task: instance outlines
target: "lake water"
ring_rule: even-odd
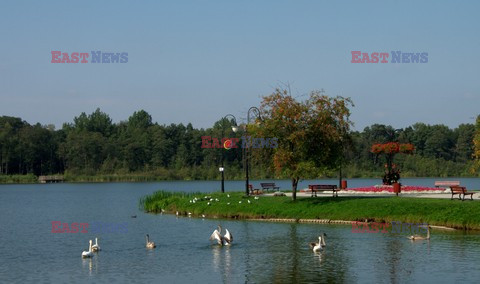
[[[143,213],[138,207],[139,198],[160,189],[175,191],[219,191],[219,181],[191,182],[179,182],[6,185],[0,185],[0,283],[38,282],[43,283],[89,282],[102,283],[122,282],[201,283],[343,283],[398,283],[431,282],[443,283],[462,282],[477,282],[480,277],[480,234],[433,230],[431,241],[408,241],[405,234],[381,234],[351,233],[351,226],[337,225],[275,223],[180,217],[169,215]],[[72,233],[52,233],[52,222],[102,224],[96,229],[104,232]],[[221,248],[210,244],[208,238],[219,223],[234,234],[233,246]],[[102,250],[92,259],[81,259],[81,252],[88,247],[88,240],[98,237]],[[313,253],[307,243],[315,240],[324,231],[327,235],[327,249],[320,253]],[[404,184],[432,186],[435,179],[402,179]],[[377,180],[355,179],[348,181],[351,187],[376,184]],[[480,188],[479,179],[456,179],[469,188]],[[226,182],[227,191],[242,190],[244,185],[242,181]],[[145,249],[145,236],[148,232],[157,245],[156,250]],[[276,181],[280,186],[288,188],[290,181]],[[315,181],[315,183],[334,183],[334,180]],[[304,181],[299,188],[305,187],[310,181]],[[118,231],[118,225],[124,226]]]

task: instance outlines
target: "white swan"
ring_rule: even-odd
[[[146,248],[148,248],[152,249],[156,247],[155,243],[150,241],[149,240],[149,236],[147,233],[146,238]]]
[[[216,240],[218,244],[222,246],[225,245],[230,245],[233,241],[233,235],[227,230],[229,229],[225,229],[225,235],[223,236],[221,235],[222,229],[220,225],[218,225],[218,229],[214,230],[214,231],[210,237],[210,240]]]
[[[319,238],[319,239],[318,243],[313,242],[309,243],[310,246],[314,252],[317,252],[323,250],[324,247],[326,246],[325,239],[326,234],[324,233],[323,232],[322,236],[317,237]]]
[[[83,251],[82,254],[82,258],[90,258],[94,256],[93,252],[92,251],[92,240],[90,240],[89,243],[89,250],[87,251]]]
[[[429,240],[430,238],[430,228],[432,227],[428,226],[427,227],[427,235],[426,237],[418,235],[413,235],[408,237],[408,239],[413,240],[411,241],[422,240]]]
[[[98,244],[98,238],[95,238],[95,243],[92,247],[92,251],[95,252],[97,252],[101,250],[101,249]]]

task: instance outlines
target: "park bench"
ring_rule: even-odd
[[[317,192],[320,191],[332,191],[333,195],[333,197],[338,197],[338,192],[337,185],[326,185],[314,184],[308,186],[309,190],[311,190],[311,197],[317,196]]]
[[[454,195],[458,194],[459,195],[459,199],[463,201],[464,199],[465,201],[465,195],[470,195],[472,201],[473,199],[473,192],[467,192],[466,187],[458,186],[451,186],[451,193],[452,195],[451,200],[453,200]],[[463,195],[463,200],[462,197],[462,193]]]
[[[249,184],[249,191],[250,195],[258,195],[263,194],[262,190],[258,189],[254,189],[252,184]]]
[[[267,193],[269,189],[272,189],[274,192],[277,188],[278,189],[280,188],[274,184],[276,183],[262,183],[260,184],[262,189],[263,190],[267,190]]]
[[[460,186],[460,181],[435,181],[435,187],[439,187],[446,188],[454,186]]]

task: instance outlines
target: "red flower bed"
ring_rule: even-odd
[[[366,192],[393,192],[393,186],[383,185],[379,186],[362,187],[354,188],[349,188],[345,189],[345,191]],[[444,189],[440,188],[436,188],[416,186],[402,186],[401,189],[402,192],[416,191],[419,192],[443,191]]]
[[[412,154],[414,151],[414,147],[411,143],[406,144],[395,142],[391,142],[387,143],[381,144],[376,144],[372,145],[371,152],[375,154],[394,154],[399,153]]]

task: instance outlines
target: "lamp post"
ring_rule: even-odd
[[[224,169],[225,171],[224,164],[224,151],[223,151],[225,146],[223,142],[222,144],[221,161],[221,167],[219,167],[219,171],[221,172],[221,192],[223,193],[225,192],[224,183]],[[227,120],[227,117],[231,117],[233,120],[232,130],[233,132],[237,132],[238,129],[235,116],[231,114],[227,114],[227,115],[223,117],[222,122],[222,135],[221,140],[223,140],[224,136],[224,132],[225,120]]]
[[[261,120],[260,111],[257,107],[250,107],[247,113],[247,123],[245,126],[245,143],[243,144],[245,149],[244,148],[245,154],[245,168],[246,184],[245,189],[247,197],[249,194],[249,170],[248,151],[249,147],[247,138],[248,136],[248,124],[250,124],[250,113],[251,111],[255,111],[256,115],[259,120]]]
[[[399,133],[403,131],[403,129],[393,129],[392,131],[388,130],[386,132],[390,137],[391,142],[398,142],[397,132],[398,133]]]

